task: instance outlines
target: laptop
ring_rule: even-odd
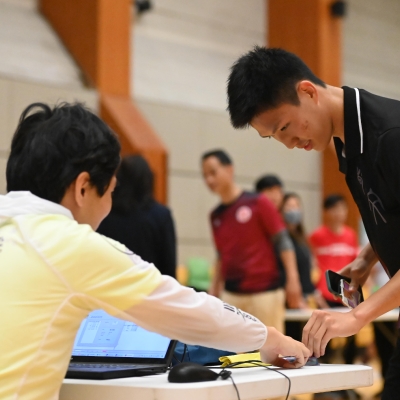
[[[110,379],[126,377],[149,375],[166,371],[171,362],[176,342],[163,336],[146,330],[131,322],[112,317],[102,310],[97,310],[90,313],[82,323],[75,339],[71,360],[67,371],[66,378],[83,379]]]

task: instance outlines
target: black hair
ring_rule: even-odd
[[[87,172],[90,176],[90,182],[101,196],[105,193],[120,162],[120,145],[117,137],[105,123],[81,104],[77,103],[64,103],[51,107],[43,103],[32,103],[22,113],[11,143],[11,150],[6,169],[7,191],[28,191],[37,196],[56,203],[60,203],[67,189],[81,172]]]
[[[268,189],[277,186],[282,188],[283,184],[281,180],[275,175],[264,175],[257,180],[255,184],[255,188],[257,192],[260,192],[266,189]]]
[[[232,165],[233,163],[231,158],[225,151],[220,149],[216,149],[216,150],[209,151],[204,153],[201,158],[202,160],[203,161],[210,157],[214,157],[218,159],[222,165]]]
[[[256,46],[253,50],[242,56],[232,66],[228,81],[227,91],[228,95],[228,108],[232,125],[236,128],[246,128],[254,118],[261,113],[285,103],[299,105],[299,100],[296,88],[296,83],[302,80],[307,80],[326,88],[325,83],[314,75],[305,63],[297,55],[278,48],[268,48]]]
[[[153,191],[154,179],[154,175],[147,162],[141,155],[132,155],[123,158],[119,169],[117,173],[117,186],[114,191],[113,196],[113,203],[112,210],[121,213],[128,213],[135,209],[144,209],[154,202]]]
[[[346,198],[342,195],[340,194],[331,194],[326,197],[323,202],[323,209],[326,210],[327,210],[336,206],[338,203],[343,202],[347,204]]]

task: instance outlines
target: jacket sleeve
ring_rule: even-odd
[[[217,298],[204,293],[199,293],[190,288],[181,286],[174,278],[163,276],[160,285],[140,303],[127,310],[121,317],[130,319],[145,329],[156,332],[173,339],[177,339],[185,343],[238,352],[244,352],[260,349],[265,342],[267,337],[267,328],[257,318],[223,302]]]

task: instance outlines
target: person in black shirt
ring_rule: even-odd
[[[328,85],[314,75],[300,58],[281,49],[271,49],[257,47],[242,57],[233,65],[228,81],[228,108],[233,126],[239,128],[250,126],[256,129],[262,138],[274,138],[290,149],[295,148],[322,151],[326,149],[333,138],[341,170],[360,211],[370,243],[363,249],[355,260],[339,272],[351,278],[351,291],[357,290],[358,286],[364,284],[373,266],[379,258],[391,280],[364,302],[348,313],[337,313],[328,311],[316,310],[304,328],[302,340],[317,357],[324,354],[327,343],[332,337],[345,337],[355,334],[364,326],[386,312],[400,306],[400,193],[400,102],[375,95],[361,89],[346,87],[341,88]],[[397,398],[400,391],[400,341],[390,362],[382,400]]]
[[[122,161],[117,175],[118,183],[113,195],[113,203],[111,212],[103,221],[98,228],[98,232],[124,244],[144,260],[152,263],[159,269],[162,274],[176,277],[176,241],[174,224],[170,210],[156,201],[153,197],[153,174],[146,160],[140,155],[126,156]]]

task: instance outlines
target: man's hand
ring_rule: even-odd
[[[310,319],[304,327],[302,337],[302,341],[316,358],[325,354],[325,349],[329,340],[335,337],[348,337],[358,332],[364,324],[355,318],[353,310],[345,313],[329,311],[315,310]]]
[[[337,272],[344,276],[351,278],[349,293],[353,293],[357,291],[359,286],[363,286],[367,279],[373,266],[378,260],[370,244],[367,244],[356,259],[341,270]]]
[[[286,368],[298,368],[303,366],[311,355],[311,353],[305,345],[289,337],[284,335],[273,327],[268,327],[268,336],[266,342],[260,350],[261,360],[266,363],[270,363],[276,366]],[[283,359],[281,356],[285,357],[290,356],[297,358],[295,362],[289,362]]]
[[[302,293],[302,289],[300,283],[298,279],[290,279],[292,280],[287,279],[285,287],[286,297],[286,301],[288,305],[289,308],[293,308],[295,309],[302,308],[306,308],[306,304],[303,298]]]

